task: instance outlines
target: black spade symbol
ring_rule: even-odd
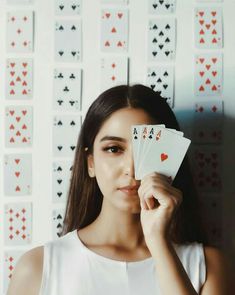
[[[157,52],[155,51],[151,53],[154,55],[152,56],[156,56],[157,54]]]
[[[57,181],[60,185],[62,183],[62,179],[57,179]]]
[[[155,30],[159,29],[158,28],[156,24],[153,26],[154,31]]]
[[[168,73],[166,72],[162,75],[164,76],[168,76]]]
[[[159,34],[159,36],[164,36],[164,32],[163,34],[162,30]]]
[[[62,192],[58,192],[57,194],[59,198],[60,197],[62,196]]]
[[[62,10],[64,9],[64,5],[60,5],[59,7],[61,11]]]
[[[71,30],[76,30],[76,28],[74,24],[71,28]]]
[[[61,24],[59,27],[59,30],[64,30],[64,28]]]
[[[167,84],[163,84],[163,88],[166,89],[167,89],[168,85]]]
[[[61,151],[63,147],[61,146],[57,146],[58,150]]]
[[[161,78],[158,78],[157,82],[160,83],[162,82]]]
[[[63,124],[60,120],[57,125],[61,125],[62,127]]]
[[[57,170],[58,171],[62,171],[62,168],[59,166]]]
[[[156,85],[151,84],[153,85],[150,85],[151,89],[154,90],[155,86]]]
[[[70,125],[73,126],[75,126],[76,125],[74,121],[71,121]]]
[[[58,52],[61,57],[64,53],[64,51],[60,51]]]
[[[70,146],[71,150],[73,151],[75,148],[75,146]]]
[[[157,43],[158,42],[156,38],[155,37],[152,41],[152,43]]]

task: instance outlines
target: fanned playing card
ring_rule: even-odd
[[[9,58],[7,59],[6,68],[6,99],[24,100],[28,99],[32,99],[33,91],[33,63],[32,59],[28,58]]]
[[[65,203],[67,199],[68,192],[70,184],[71,174],[73,166],[73,163],[70,161],[55,161],[57,162],[53,162],[52,177],[53,198],[53,202],[56,203]]]
[[[66,20],[62,19],[56,21],[55,26],[55,60],[59,62],[75,62],[81,61],[81,21],[79,20]]]
[[[15,196],[30,195],[32,191],[32,154],[8,154],[4,156],[4,192],[6,196]]]
[[[16,265],[21,256],[24,254],[24,251],[20,250],[7,250],[5,251],[4,251],[3,270],[3,290],[4,294],[7,293],[8,287],[12,276]]]
[[[57,209],[53,209],[52,214],[52,220],[53,218],[52,227],[52,233],[53,239],[56,239],[60,237],[62,232],[64,216],[64,213],[65,209],[63,208],[55,208]]]
[[[19,106],[14,105],[10,106],[7,106],[5,110],[5,127],[6,125],[5,134],[5,143],[6,147],[29,147],[32,145],[33,119],[33,111],[32,106]]]
[[[27,245],[31,243],[32,237],[32,203],[19,202],[17,203],[9,203],[5,204],[4,211],[4,238],[6,246],[16,246]]]
[[[176,23],[175,18],[171,18],[167,17],[168,18],[155,18],[149,20],[148,29],[148,61],[172,61],[175,57],[176,33]]]
[[[58,15],[62,16],[79,15],[81,12],[81,7],[82,1],[80,0],[55,0],[55,14]]]
[[[221,53],[202,53],[195,56],[195,75],[194,82],[195,94],[198,96],[217,96],[221,95],[222,91],[223,79],[223,61]]]
[[[135,177],[137,180],[141,179],[148,174],[153,172],[157,172],[162,174],[173,180],[176,175],[186,153],[191,141],[183,136],[183,133],[173,129],[168,129],[161,125],[132,125],[132,131],[133,153],[134,157]],[[139,144],[136,142],[139,141]]]
[[[58,116],[54,116],[53,125],[53,155],[56,157],[69,157],[73,158],[75,152],[77,141],[78,136],[81,125],[81,120],[80,116],[76,115],[56,115]]]
[[[112,57],[105,57],[101,59],[101,91],[103,91],[109,88],[119,85],[124,84],[128,84],[128,58],[124,56],[114,56]]]
[[[54,70],[54,89],[53,104],[53,108],[57,110],[71,111],[75,111],[80,110],[81,104],[81,69],[73,68],[58,68]]]
[[[193,123],[193,141],[196,143],[211,143],[218,144],[222,142],[223,122],[223,100],[209,100],[207,101],[200,101],[195,104],[195,109]]]
[[[196,7],[195,10],[194,22],[195,32],[195,47],[202,49],[218,49],[223,47],[222,21],[222,9],[219,7]]]
[[[33,40],[34,26],[34,12],[32,11],[23,11],[19,10],[17,11],[12,11],[7,13],[7,27],[6,31],[7,43],[7,50],[8,52],[19,53],[28,53],[33,51],[34,44]]]
[[[105,52],[124,52],[128,50],[128,10],[122,9],[111,8],[109,9],[103,9],[101,15],[101,50]]]
[[[165,14],[170,14],[175,12],[175,0],[148,0],[148,7],[149,13],[160,15]]]
[[[147,72],[147,78],[146,82],[147,86],[148,86],[155,91],[160,93],[161,96],[167,99],[167,103],[173,108],[174,104],[174,68],[171,66],[159,66],[155,67],[148,67]]]

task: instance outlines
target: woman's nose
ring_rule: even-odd
[[[134,177],[135,172],[134,168],[134,164],[133,155],[131,152],[129,153],[128,154],[124,160],[124,169],[125,175],[129,175],[130,177]]]

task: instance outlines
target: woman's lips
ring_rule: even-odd
[[[138,190],[139,186],[127,186],[119,188],[119,190],[126,194],[131,195],[136,195],[138,194]]]

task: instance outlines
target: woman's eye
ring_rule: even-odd
[[[110,147],[103,148],[105,149],[103,150],[111,153],[118,153],[122,152],[123,149],[117,146],[112,146]]]

